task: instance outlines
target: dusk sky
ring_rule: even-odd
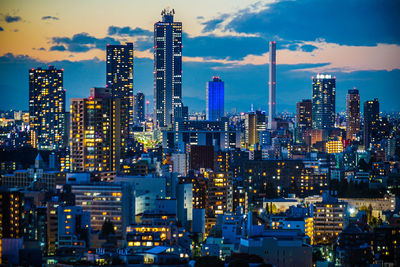
[[[268,56],[268,41],[277,41],[277,111],[295,111],[296,102],[311,97],[312,88],[311,77],[317,73],[326,73],[336,75],[337,95],[337,112],[344,111],[346,91],[355,87],[360,90],[361,101],[378,97],[383,111],[400,111],[400,0],[309,0],[291,1],[213,0],[191,1],[186,0],[166,1],[155,0],[139,1],[74,0],[64,1],[0,0],[0,109],[19,109],[28,110],[28,69],[50,65],[64,69],[64,85],[68,98],[88,97],[90,87],[100,87],[105,85],[105,44],[117,44],[129,41],[134,43],[135,50],[134,69],[134,92],[143,91],[147,100],[153,100],[153,24],[161,19],[161,10],[166,7],[175,8],[175,20],[183,22],[183,101],[190,111],[205,111],[205,83],[217,74],[225,83],[225,112],[235,108],[239,111],[248,111],[252,103],[255,109],[267,110]]]

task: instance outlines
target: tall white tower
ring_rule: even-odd
[[[276,41],[269,42],[269,103],[268,124],[268,129],[272,129],[272,123],[275,117],[276,107],[276,43]]]

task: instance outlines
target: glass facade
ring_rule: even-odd
[[[334,128],[335,122],[335,108],[336,86],[336,78],[330,75],[326,74],[319,74],[315,77],[313,77],[313,88],[312,111],[312,123],[313,129],[329,129]]]
[[[213,77],[213,80],[207,83],[206,98],[207,105],[206,106],[206,116],[207,120],[214,121],[215,121],[224,116],[224,82],[218,77]]]

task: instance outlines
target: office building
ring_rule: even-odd
[[[65,120],[65,90],[63,87],[63,69],[57,69],[50,65],[48,69],[37,68],[29,70],[29,110],[31,137],[31,143],[32,147],[42,150],[58,150],[65,147],[66,143]]]
[[[276,109],[276,41],[275,43],[274,41],[269,43],[269,103],[268,124],[268,129],[272,129],[272,123],[275,117]]]
[[[92,88],[90,98],[71,99],[70,117],[71,121],[70,136],[70,150],[71,172],[118,171],[120,166],[121,151],[125,144],[121,137],[122,133],[120,129],[121,125],[120,121],[121,117],[121,98],[111,98],[110,88]]]
[[[84,212],[89,212],[91,217],[91,226],[93,230],[101,230],[102,227],[105,220],[109,220],[113,223],[115,232],[116,232],[117,236],[122,236],[125,232],[126,227],[130,224],[134,223],[133,204],[133,193],[129,184],[125,183],[109,183],[76,184],[71,184],[71,190],[74,195],[75,193],[76,202],[76,206],[81,206]]]
[[[145,122],[145,96],[143,93],[139,92],[140,93],[135,94],[134,99],[134,124],[139,125],[143,122]]]
[[[379,120],[379,103],[378,99],[375,98],[374,100],[369,100],[364,102],[364,145],[367,149],[372,141],[373,142],[374,142],[377,136]]]
[[[308,99],[305,99],[300,102],[297,102],[296,107],[296,142],[301,143],[303,142],[303,131],[312,128],[312,100]]]
[[[182,117],[182,31],[182,22],[174,22],[174,10],[164,9],[161,14],[162,20],[154,24],[154,123],[160,127],[166,127],[175,121],[175,119]]]
[[[336,78],[331,75],[325,74],[317,74],[317,76],[313,78],[313,87],[312,110],[312,123],[313,129],[329,129],[334,128],[335,122],[335,109],[336,87]]]
[[[359,91],[356,89],[351,89],[353,90],[349,90],[346,99],[346,139],[349,140],[354,140],[356,136],[356,135],[360,130],[360,98]]]
[[[121,134],[122,139],[126,140],[129,136],[129,131],[133,123],[133,43],[127,43],[124,45],[107,45],[106,52],[106,87],[111,89],[111,94],[113,98],[121,98],[121,118],[120,122]]]
[[[255,111],[257,112],[250,112],[246,114],[245,123],[245,138],[246,144],[250,147],[254,145],[259,143],[259,133],[265,131],[266,127],[266,122],[265,113],[260,111]]]
[[[215,121],[219,119],[224,116],[224,83],[219,77],[215,76],[214,76],[212,81],[207,82],[206,95],[206,119],[211,121]]]

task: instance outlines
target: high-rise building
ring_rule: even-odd
[[[308,99],[305,99],[300,102],[297,102],[296,109],[296,142],[302,143],[303,130],[310,129],[312,128],[312,100]]]
[[[63,148],[65,145],[66,138],[65,127],[65,90],[63,87],[63,69],[57,69],[50,65],[48,69],[37,68],[29,70],[29,109],[31,136],[31,143],[34,148],[38,148],[40,150],[57,150]]]
[[[140,93],[135,94],[134,99],[134,123],[137,125],[145,121],[145,96],[143,93],[139,92]]]
[[[174,10],[164,9],[161,14],[162,20],[154,24],[154,123],[160,127],[165,127],[172,124],[177,119],[182,117],[182,60],[182,22],[174,22]]]
[[[250,112],[246,114],[245,123],[245,139],[248,146],[251,146],[257,143],[259,143],[259,134],[260,132],[265,131],[266,126],[266,122],[265,113],[260,111],[255,111],[257,112]]]
[[[133,43],[127,43],[124,45],[107,45],[106,66],[106,87],[111,89],[112,98],[121,98],[121,137],[126,140],[129,136],[129,130],[133,124]]]
[[[354,140],[355,139],[355,135],[360,131],[360,98],[359,91],[356,89],[351,89],[353,90],[349,90],[347,95],[346,102],[346,139],[350,140]]]
[[[276,42],[274,41],[269,43],[269,104],[268,125],[268,129],[272,129],[272,122],[275,117],[276,109]]]
[[[121,125],[120,121],[121,117],[121,98],[111,98],[111,91],[107,88],[92,88],[90,98],[71,99],[70,117],[71,121],[70,134],[70,152],[71,168],[72,172],[115,171],[119,170],[121,154],[121,148],[123,144],[121,141]]]
[[[206,95],[206,116],[207,120],[214,121],[215,121],[224,116],[224,83],[219,77],[215,76],[214,76],[212,81],[207,82]]]
[[[325,74],[317,74],[317,76],[313,78],[313,88],[312,111],[312,123],[313,129],[329,129],[334,127],[335,121],[335,107],[336,85],[336,78],[331,75]]]
[[[375,98],[374,100],[369,100],[364,102],[364,144],[367,149],[372,140],[373,141],[374,137],[376,134],[378,128],[379,118],[379,103],[378,99]]]

